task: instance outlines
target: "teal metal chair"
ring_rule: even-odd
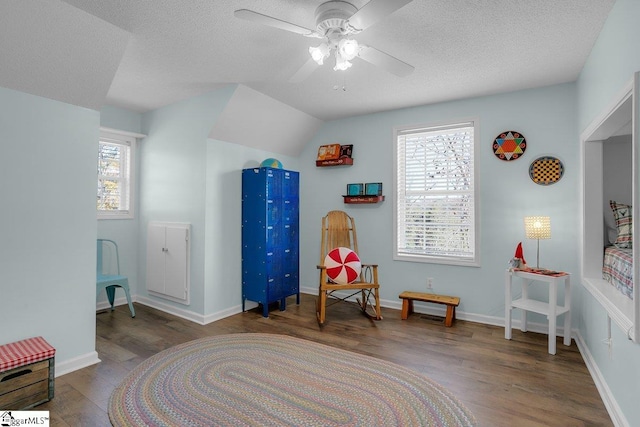
[[[124,290],[132,318],[135,317],[135,311],[132,303],[128,281],[128,277],[120,275],[118,247],[115,241],[107,239],[97,239],[97,274],[96,285],[98,294],[105,289],[112,311],[114,308],[115,292],[118,287]]]

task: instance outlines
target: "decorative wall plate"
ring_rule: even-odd
[[[526,142],[525,138],[521,133],[514,131],[505,131],[496,137],[493,143],[493,152],[500,160],[509,161],[518,159],[526,151]]]
[[[543,185],[550,185],[555,183],[561,179],[564,173],[564,167],[562,162],[557,158],[550,156],[544,156],[536,159],[532,162],[529,168],[529,173],[530,177],[536,184]]]

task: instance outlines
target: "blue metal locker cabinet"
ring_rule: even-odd
[[[250,300],[262,304],[264,317],[268,317],[269,304],[278,301],[281,310],[286,310],[286,297],[293,295],[297,296],[296,303],[300,303],[299,280],[299,172],[265,167],[245,169],[242,172],[242,309],[245,310],[245,301]]]

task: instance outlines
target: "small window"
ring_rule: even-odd
[[[477,121],[459,123],[395,129],[394,135],[396,143],[395,158],[396,173],[395,178],[395,244],[394,259],[398,260],[475,266],[479,266],[476,178],[477,170],[474,145]]]
[[[97,210],[99,219],[133,218],[133,173],[135,142],[135,137],[113,133],[101,132],[99,143],[98,157]]]

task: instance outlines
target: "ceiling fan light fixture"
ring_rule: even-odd
[[[334,67],[334,71],[344,71],[351,67],[353,65],[344,57],[343,57],[339,50],[336,50],[336,63]]]
[[[349,69],[352,65],[350,61],[357,57],[400,77],[406,76],[413,72],[414,67],[386,53],[369,46],[361,45],[350,37],[359,33],[414,0],[369,0],[359,9],[348,0],[324,0],[316,9],[315,16],[316,30],[314,30],[248,9],[238,9],[233,14],[238,18],[243,19],[301,35],[307,37],[322,39],[320,46],[307,48],[312,60],[307,60],[303,66],[291,77],[290,81],[297,82],[304,80],[316,69],[316,64],[321,66],[330,55],[335,54],[335,65],[332,70],[341,71]]]
[[[357,40],[344,38],[339,41],[338,46],[338,50],[340,54],[345,60],[350,61],[358,55],[360,49]]]
[[[322,43],[316,47],[309,47],[309,52],[313,60],[319,65],[323,65],[324,59],[328,57],[330,53],[329,47],[326,43]]]

